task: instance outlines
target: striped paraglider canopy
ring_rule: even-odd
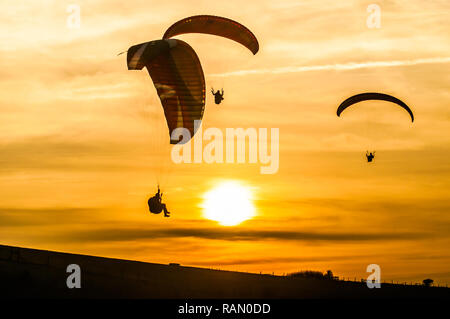
[[[204,112],[205,98],[205,83],[203,71],[199,60],[195,52],[186,42],[180,40],[171,39],[167,40],[158,40],[140,44],[130,47],[127,54],[128,70],[139,70],[146,67],[154,84],[163,107],[171,138],[169,143],[174,144],[188,141],[172,134],[176,128],[184,128],[188,130],[191,137],[195,134],[195,120],[201,121]]]

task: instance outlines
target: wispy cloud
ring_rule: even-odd
[[[357,255],[347,256],[327,256],[295,257],[282,257],[272,256],[265,258],[242,258],[228,259],[228,258],[205,260],[204,261],[198,260],[193,260],[190,264],[203,266],[218,265],[222,266],[237,265],[245,265],[260,264],[277,262],[280,263],[301,263],[330,262],[343,261],[367,258],[376,258],[372,255]]]
[[[194,238],[212,240],[239,241],[272,240],[278,240],[316,242],[331,242],[335,241],[340,242],[381,241],[390,240],[414,240],[433,237],[430,233],[401,232],[371,233],[335,233],[284,231],[262,230],[244,230],[228,229],[206,228],[189,228],[155,229],[151,230],[136,228],[104,228],[102,229],[92,230],[67,234],[63,234],[64,240],[110,242],[142,240],[169,238]]]
[[[330,70],[339,71],[351,70],[367,68],[390,67],[409,66],[424,64],[435,64],[450,63],[450,57],[436,57],[434,58],[424,58],[409,60],[378,61],[356,62],[320,65],[300,66],[292,66],[267,69],[243,70],[228,72],[227,73],[211,74],[210,76],[220,77],[253,75],[268,74],[274,74],[297,73],[315,71],[326,71]]]
[[[71,207],[49,208],[16,208],[0,207],[0,225],[3,227],[15,227],[32,226],[36,227],[43,226],[52,226],[56,225],[60,226],[69,224],[73,225],[76,223],[81,224],[85,223],[87,224],[92,222],[92,216],[98,215],[102,213],[102,209],[93,207]]]

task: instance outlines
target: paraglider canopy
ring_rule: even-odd
[[[175,144],[180,142],[181,138],[172,134],[176,128],[185,128],[189,131],[191,139],[194,136],[196,127],[194,122],[202,119],[204,111],[205,99],[205,83],[203,71],[197,55],[193,49],[186,42],[175,39],[169,39],[165,40],[158,40],[135,45],[129,48],[127,55],[128,70],[139,70],[146,67],[152,79],[163,107],[171,138],[170,143]]]
[[[259,44],[254,34],[247,28],[241,24],[233,20],[223,17],[208,15],[198,15],[185,18],[175,23],[167,29],[163,37],[163,39],[171,38],[177,35],[189,33],[198,33],[209,34],[224,37],[237,42],[243,45],[247,48],[255,55],[259,49]]]
[[[391,102],[397,104],[408,112],[411,118],[412,122],[414,122],[414,116],[412,111],[404,102],[393,96],[387,94],[370,92],[368,93],[363,93],[355,95],[347,99],[340,104],[337,110],[337,116],[339,117],[344,110],[353,105],[360,102],[370,100],[381,100]]]

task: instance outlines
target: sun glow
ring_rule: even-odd
[[[251,218],[255,215],[255,209],[252,200],[252,193],[249,188],[236,182],[223,182],[208,192],[204,194],[204,200],[202,205],[204,217],[211,220],[217,221],[224,226],[234,226],[239,224],[242,222]]]

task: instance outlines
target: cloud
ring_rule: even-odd
[[[114,170],[146,165],[141,163],[136,163],[128,159],[129,156],[138,154],[143,147],[138,142],[132,143],[122,143],[118,138],[114,141],[101,138],[90,138],[87,133],[73,133],[73,135],[56,135],[58,134],[29,137],[11,142],[0,142],[0,151],[3,155],[0,159],[0,174],[5,172],[8,173],[23,169],[50,170],[62,171],[73,170],[97,170],[101,167],[102,170]]]
[[[439,64],[450,63],[450,57],[437,57],[433,58],[424,58],[409,60],[378,61],[356,62],[333,64],[302,66],[292,66],[267,69],[243,70],[217,74],[211,74],[210,76],[220,77],[253,75],[270,74],[279,74],[296,73],[316,71],[342,71],[369,68],[390,67],[407,66],[411,66],[425,64]]]
[[[374,213],[382,211],[393,212],[401,212],[420,211],[444,213],[450,211],[450,201],[445,199],[420,199],[420,198],[404,200],[400,199],[392,200],[379,200],[375,201],[371,200],[345,199],[333,198],[306,198],[302,199],[298,199],[288,200],[289,204],[297,206],[327,207],[333,209],[357,212],[363,212]]]
[[[320,257],[316,256],[304,257],[280,257],[272,256],[269,258],[245,258],[208,260],[204,261],[199,261],[197,260],[190,263],[192,264],[205,266],[212,265],[218,265],[222,266],[235,265],[249,265],[256,264],[279,263],[301,263],[324,262],[332,262],[349,260],[353,261],[358,258],[368,258],[375,257],[371,255],[365,256],[357,256],[354,255],[350,256],[326,256]]]
[[[97,216],[102,213],[105,209],[85,207],[71,207],[49,208],[16,208],[0,207],[0,223],[1,227],[12,227],[35,226],[61,226],[69,224],[88,224],[92,222],[93,216]]]
[[[439,198],[419,198],[407,200],[405,199],[380,200],[376,201],[372,200],[356,199],[351,200],[326,198],[294,199],[286,201],[286,207],[295,207],[299,210],[308,210],[314,212],[314,216],[318,216],[319,220],[323,215],[322,221],[332,222],[337,225],[344,222],[348,225],[350,218],[353,223],[365,225],[369,225],[373,229],[381,229],[385,231],[392,231],[402,229],[425,231],[446,236],[448,236],[448,230],[450,226],[450,219],[447,214],[450,210],[450,201]],[[325,211],[335,213],[336,219],[331,219],[325,215]],[[286,222],[291,222],[295,223],[300,221],[293,217],[293,220],[287,219]]]
[[[344,233],[307,232],[287,231],[235,229],[201,228],[187,228],[155,229],[151,230],[136,228],[104,228],[87,231],[70,233],[65,233],[63,240],[84,241],[121,241],[150,240],[168,238],[192,238],[214,240],[237,241],[285,240],[290,241],[323,242],[334,242],[332,241],[345,242],[377,241],[402,240],[414,240],[433,237],[429,233],[411,232],[359,233],[348,232]]]

